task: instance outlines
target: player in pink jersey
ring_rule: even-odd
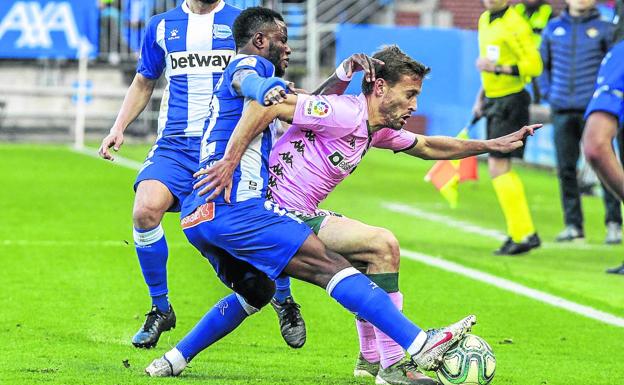
[[[398,241],[389,230],[368,225],[318,208],[318,204],[345,178],[352,172],[370,147],[384,148],[426,159],[456,159],[492,151],[509,152],[522,146],[524,138],[540,125],[527,126],[509,135],[491,140],[463,140],[447,137],[427,137],[402,130],[409,116],[417,109],[417,98],[429,69],[412,59],[395,46],[389,46],[375,54],[374,58],[380,60],[384,65],[375,64],[376,80],[371,83],[363,81],[362,94],[355,96],[346,95],[338,96],[289,95],[283,103],[272,107],[264,108],[257,104],[243,115],[228,145],[245,146],[248,138],[253,138],[258,130],[276,117],[294,124],[275,145],[270,155],[270,172],[268,197],[283,207],[296,213],[315,231],[327,248],[343,255],[356,266],[361,268],[371,280],[388,293],[396,307],[402,309],[403,299],[398,287],[398,275],[400,252]],[[403,349],[379,330],[363,319],[357,319],[356,323],[360,340],[360,355],[354,372],[355,376],[374,375],[378,384],[436,384],[433,380],[420,373],[410,360],[406,360]],[[208,175],[201,185],[207,185],[206,192],[216,186],[218,195],[224,188],[227,192],[231,177],[231,165],[220,163],[200,173]]]

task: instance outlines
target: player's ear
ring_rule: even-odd
[[[373,90],[376,96],[382,96],[385,94],[387,85],[384,79],[380,78],[377,78],[374,83]]]
[[[262,50],[265,46],[265,41],[266,35],[262,32],[256,32],[253,36],[251,40],[253,46],[259,50]]]

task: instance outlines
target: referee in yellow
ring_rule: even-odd
[[[475,116],[485,116],[487,121],[487,139],[495,138],[511,133],[514,129],[528,124],[529,116],[530,95],[525,89],[526,84],[541,74],[543,66],[539,52],[534,42],[532,30],[529,24],[514,8],[509,6],[509,0],[483,0],[486,10],[479,19],[478,34],[480,55],[475,64],[481,73],[482,86],[477,96],[473,109]],[[522,181],[512,169],[511,158],[522,158],[524,151],[523,147],[509,154],[497,153],[490,153],[488,161],[489,171],[496,194],[507,223],[508,238],[494,254],[501,255],[514,255],[524,253],[540,246],[541,242],[536,232],[528,206]]]

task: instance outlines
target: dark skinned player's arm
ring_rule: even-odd
[[[224,161],[239,163],[245,151],[253,139],[263,131],[273,120],[277,118],[283,121],[292,122],[296,106],[297,99],[297,95],[287,95],[286,100],[279,104],[267,107],[262,106],[254,101],[249,102],[245,109],[241,118],[236,126],[228,143],[223,159]]]

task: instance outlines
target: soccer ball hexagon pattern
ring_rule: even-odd
[[[445,385],[486,385],[490,383],[493,378],[495,373],[496,361],[493,351],[487,342],[480,337],[472,334],[467,334],[463,339],[453,346],[444,354],[442,364],[436,372],[438,378],[441,383]]]

